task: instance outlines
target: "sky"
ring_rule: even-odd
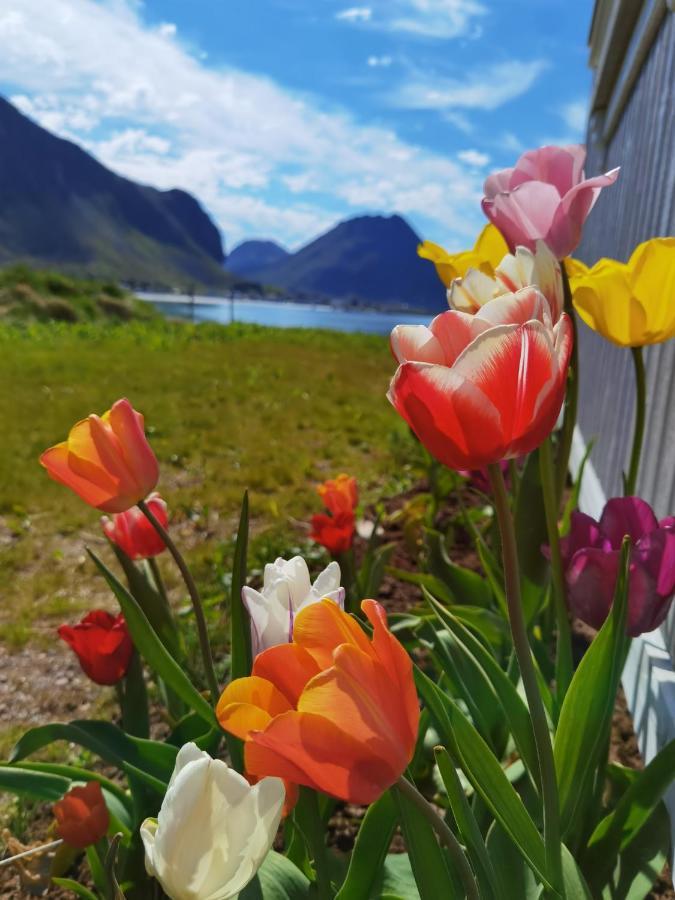
[[[590,83],[586,45],[593,0],[354,0],[202,0],[3,0],[0,10],[0,92],[41,125],[80,144],[115,172],[162,189],[180,187],[193,193],[220,227],[228,251],[244,238],[270,238],[293,250],[343,219],[365,213],[402,213],[420,235],[455,250],[470,246],[484,221],[480,206],[483,180],[489,172],[512,164],[523,150],[549,143],[563,144],[583,141]]]

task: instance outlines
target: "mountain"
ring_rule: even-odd
[[[276,285],[292,292],[311,293],[380,305],[404,305],[430,311],[446,309],[444,290],[435,273],[433,265],[417,256],[417,247],[421,239],[401,215],[371,215],[353,218],[342,222],[299,250],[272,264],[262,264],[247,271],[247,276],[269,285]]]
[[[0,264],[20,261],[41,267],[49,266],[88,276],[184,287],[192,285],[225,286],[233,280],[223,271],[224,253],[219,231],[194,197],[182,190],[161,191],[118,176],[72,142],[56,137],[26,117],[0,96]]]
[[[278,263],[289,255],[288,251],[274,241],[268,240],[247,240],[238,245],[229,253],[226,263],[227,270],[235,274],[246,276],[262,268]]]

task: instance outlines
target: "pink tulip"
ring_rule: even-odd
[[[548,303],[538,289],[530,287],[489,300],[474,316],[454,309],[441,314],[427,326],[397,325],[391,336],[391,350],[400,365],[389,387],[388,398],[430,453],[451,469],[477,469],[506,458],[521,456],[537,447],[553,428],[563,400],[572,341],[571,322],[565,313],[553,327]]]
[[[566,147],[548,146],[525,152],[518,160],[515,167],[502,170],[491,175],[485,181],[482,208],[488,218],[500,231],[513,251],[518,244],[535,251],[537,239],[543,240],[559,261],[568,255],[578,246],[583,225],[602,188],[610,185],[618,178],[619,168],[614,169],[605,174],[585,179],[583,168],[586,152],[584,145],[573,145]]]
[[[601,627],[611,607],[617,577],[621,544],[624,536],[628,535],[632,542],[629,583],[627,634],[632,637],[655,629],[666,617],[675,589],[675,518],[669,517],[658,522],[649,504],[637,497],[613,498],[607,502],[599,522],[587,515],[576,511],[572,514],[570,534],[560,542],[570,608],[576,616],[596,629]]]

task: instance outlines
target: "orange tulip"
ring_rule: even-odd
[[[255,777],[271,775],[319,790],[350,802],[367,804],[375,800],[400,777],[413,755],[418,729],[419,709],[409,656],[388,629],[385,610],[374,600],[363,600],[362,609],[375,629],[370,641],[356,621],[328,599],[301,610],[294,625],[293,642],[273,647],[256,656],[251,677],[234,680],[224,691],[216,708],[221,727],[245,741],[245,768]]]
[[[318,486],[317,491],[328,511],[335,516],[340,513],[347,512],[352,513],[358,502],[358,492],[356,479],[343,473],[336,478],[329,480]]]
[[[110,819],[109,814],[99,782],[91,781],[84,786],[72,788],[61,800],[54,804],[53,810],[57,823],[57,830],[59,837],[72,847],[83,849],[101,840],[107,833]]]
[[[102,416],[91,414],[72,428],[66,441],[49,448],[40,456],[40,462],[47,470],[51,478],[67,486],[89,505],[110,513],[124,512],[146,497],[156,486],[159,475],[157,460],[145,436],[143,416],[134,409],[128,400],[120,399]]]

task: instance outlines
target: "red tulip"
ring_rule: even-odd
[[[330,794],[350,802],[367,804],[375,800],[400,777],[414,754],[420,712],[409,655],[389,631],[384,610],[375,600],[363,600],[362,608],[374,630],[370,640],[355,620],[328,599],[302,609],[295,622],[293,642],[272,647],[256,657],[251,676],[232,681],[222,694],[216,712],[222,727],[245,741],[245,766],[254,777],[274,775]]]
[[[310,538],[323,546],[334,556],[346,552],[352,545],[355,529],[355,518],[351,512],[339,512],[333,516],[323,513],[316,514],[311,517],[311,527]]]
[[[114,685],[124,677],[128,669],[134,649],[123,615],[113,616],[104,610],[95,610],[87,614],[76,626],[61,625],[58,630],[59,635],[77,655],[82,669],[91,680],[100,685]]]
[[[147,518],[136,505],[125,512],[113,515],[112,519],[105,516],[101,519],[103,531],[110,541],[122,549],[126,555],[135,560],[144,559],[160,555],[167,547]],[[156,491],[147,498],[146,505],[164,528],[168,526],[167,505]]]
[[[336,515],[341,512],[353,512],[358,503],[358,491],[356,478],[341,473],[336,479],[329,480],[318,486],[317,490],[326,508],[331,514]]]
[[[88,504],[105,512],[116,513],[124,512],[142,500],[155,488],[159,476],[157,460],[145,436],[143,416],[134,410],[127,399],[117,401],[102,417],[94,414],[76,424],[71,430],[66,441],[49,448],[40,456],[40,462],[47,470],[50,477],[70,488]]]
[[[534,252],[537,240],[543,240],[559,261],[570,254],[579,243],[583,225],[602,188],[612,184],[618,176],[619,168],[589,179],[585,178],[583,168],[587,150],[581,144],[564,147],[547,146],[521,154],[515,166],[492,174],[485,180],[482,207],[486,215],[502,234],[512,250],[519,244]]]
[[[108,831],[110,818],[100,784],[96,781],[91,781],[82,787],[74,787],[59,801],[53,805],[53,811],[57,821],[57,831],[60,837],[73,848],[84,849],[104,838]]]
[[[501,460],[520,456],[536,448],[553,429],[563,401],[572,342],[572,327],[566,313],[552,326],[549,305],[538,289],[530,287],[491,300],[473,316],[453,309],[437,316],[429,327],[397,325],[391,336],[392,351],[400,364],[387,394],[391,402],[433,456],[455,470],[478,469]]]

